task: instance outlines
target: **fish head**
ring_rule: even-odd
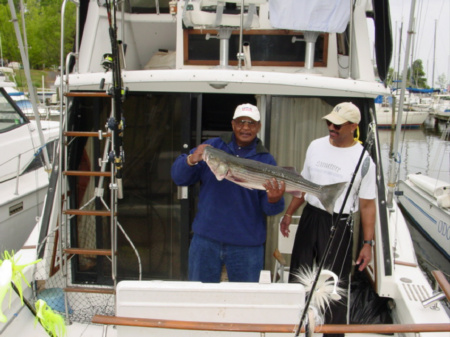
[[[217,180],[221,181],[222,180],[227,176],[229,168],[227,164],[220,155],[220,153],[215,153],[215,152],[212,147],[207,146],[204,150],[203,155],[203,159],[207,164],[215,176],[216,176]]]

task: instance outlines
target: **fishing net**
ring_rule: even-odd
[[[95,285],[95,293],[86,292],[91,286],[83,283],[84,292],[67,292],[67,311],[64,290],[67,287],[76,287],[80,285],[70,283],[72,271],[71,260],[68,261],[68,284],[66,284],[66,278],[63,274],[63,268],[61,268],[58,240],[59,231],[55,230],[48,235],[44,243],[40,245],[39,250],[43,250],[46,257],[37,264],[34,275],[35,281],[33,284],[33,297],[28,301],[33,304],[40,299],[44,300],[52,309],[73,322],[87,323],[91,321],[94,315],[114,315],[115,311],[114,294],[97,293],[102,286]],[[105,290],[111,288],[104,286]]]

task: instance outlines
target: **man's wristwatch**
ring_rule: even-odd
[[[373,240],[365,240],[364,239],[363,244],[370,244],[368,245],[373,246],[375,245],[375,241]]]

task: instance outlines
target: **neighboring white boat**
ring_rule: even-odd
[[[440,180],[419,173],[417,174],[409,174],[406,180],[399,182],[398,189],[399,190],[398,199],[401,204],[413,221],[420,229],[448,259],[450,262],[450,183]]]
[[[25,93],[16,89],[12,87],[7,87],[6,90],[7,92],[19,107],[26,116],[31,119],[35,118],[33,107],[31,102]],[[50,119],[55,120],[59,115],[59,106],[53,105],[48,105],[43,103],[38,105],[38,110],[40,119]]]
[[[228,131],[235,106],[245,102],[257,104],[262,115],[263,126],[259,136],[275,156],[279,165],[301,167],[309,142],[329,132],[322,118],[339,102],[351,101],[361,109],[360,137],[364,144],[368,142],[369,127],[373,126],[376,96],[389,94],[388,88],[375,80],[366,14],[376,19],[375,25],[387,34],[376,34],[378,71],[381,77],[387,74],[390,56],[391,36],[387,1],[337,1],[334,8],[327,1],[245,0],[245,12],[240,1],[196,1],[144,2],[131,0],[121,9],[109,13],[103,1],[83,1],[80,10],[85,9],[82,39],[77,35],[76,55],[62,55],[60,92],[65,102],[61,113],[62,137],[60,141],[61,163],[54,175],[38,225],[40,233],[33,241],[40,247],[34,258],[42,258],[31,279],[35,290],[28,302],[41,298],[72,322],[67,327],[68,336],[100,335],[105,336],[286,336],[294,333],[304,306],[304,289],[300,284],[273,283],[266,273],[276,265],[272,257],[279,233],[279,216],[268,217],[265,270],[261,283],[230,283],[206,284],[186,281],[191,219],[195,212],[196,188],[176,187],[170,176],[170,167],[174,159],[206,138]],[[377,208],[373,259],[366,271],[373,291],[391,305],[385,305],[393,324],[319,326],[321,332],[393,333],[397,336],[413,336],[414,332],[430,332],[430,336],[443,337],[450,328],[450,320],[438,298],[429,300],[435,293],[418,265],[408,227],[396,203],[388,205],[376,128],[375,141],[370,151],[377,166]],[[30,332],[35,321],[29,311],[5,310],[10,322],[0,325],[1,336],[16,337],[23,328]],[[110,38],[114,32],[109,26],[117,15],[118,57],[112,60]],[[119,79],[110,73],[119,57],[123,66]],[[39,324],[32,334],[45,336]],[[296,4],[288,10],[281,8],[288,3]],[[355,235],[356,250],[362,242]],[[73,58],[75,62],[73,69],[68,66]]]
[[[393,108],[392,103],[388,99],[384,99],[381,103],[376,103],[375,106],[376,112],[377,124],[379,128],[394,128],[398,120],[398,106],[396,107],[394,117],[393,114]],[[413,108],[406,106],[403,109],[401,124],[403,128],[418,128],[422,125],[429,115],[428,109],[423,109]]]
[[[0,251],[9,250],[19,250],[36,224],[36,220],[40,213],[49,182],[49,177],[43,166],[42,151],[36,123],[27,119],[21,110],[15,107],[4,88],[13,83],[9,82],[0,82],[0,152],[2,156],[0,162]],[[42,127],[46,146],[50,153],[59,135],[59,122],[43,122]]]

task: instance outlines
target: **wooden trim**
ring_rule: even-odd
[[[110,98],[113,96],[104,92],[68,92],[63,94],[65,95],[63,96],[70,97],[99,97]]]
[[[101,176],[106,177],[111,177],[111,172],[90,171],[64,171],[63,174],[67,176],[80,176],[99,177]]]
[[[115,293],[114,289],[110,288],[104,288],[84,287],[67,287],[63,289],[66,292],[86,293],[105,294],[111,294],[111,295]]]
[[[183,29],[183,61],[184,65],[194,65],[215,66],[220,64],[220,56],[218,55],[217,60],[190,60],[188,56],[189,54],[189,35],[204,35],[209,34],[213,35],[217,33],[218,29]],[[304,67],[305,63],[304,61],[293,62],[291,61],[260,61],[251,59],[252,66],[281,67]],[[244,30],[242,35],[277,35],[294,36],[303,35],[303,32],[279,29],[277,30]],[[323,36],[324,42],[323,55],[323,61],[319,62],[314,62],[314,67],[327,67],[328,55],[328,49],[329,33],[322,33],[319,35]],[[233,66],[238,66],[238,60],[233,60],[229,59],[228,65]],[[231,34],[234,35],[239,35],[239,30],[233,30]]]
[[[98,255],[107,256],[112,256],[112,253],[110,249],[95,249],[77,248],[66,248],[68,249],[64,249],[64,252],[69,254],[86,255],[95,255],[100,256]]]
[[[38,247],[35,245],[31,245],[29,246],[22,246],[21,250],[22,249],[35,249]]]
[[[411,267],[417,267],[417,264],[413,263],[407,262],[396,260],[395,259],[394,264],[406,266]]]
[[[447,300],[450,301],[450,285],[442,271],[438,270],[433,270],[432,273],[433,276],[436,280],[439,285],[439,286],[446,296]]]
[[[275,249],[274,253],[273,254],[274,257],[282,266],[286,266],[287,265],[286,261],[284,257],[278,249],[279,248]]]
[[[291,333],[295,331],[297,326],[290,324],[257,324],[235,323],[200,322],[182,321],[155,319],[134,318],[100,315],[95,315],[92,320],[92,323],[99,324],[128,326],[156,328],[194,330],[217,331],[252,332],[281,333]],[[385,324],[363,325],[345,325],[329,324],[316,326],[314,332],[319,333],[403,333],[426,332],[445,332],[450,331],[450,324],[445,323],[439,324]],[[301,331],[304,332],[304,327]]]
[[[106,216],[111,216],[111,212],[109,211],[103,211],[87,210],[70,209],[63,211],[64,214],[75,215],[84,215],[99,216],[103,216],[108,217]]]
[[[98,137],[101,135],[101,137],[105,138],[106,137],[110,137],[113,135],[109,132],[103,132],[100,134],[99,132],[92,132],[72,131],[66,131],[68,132],[63,132],[63,135],[67,137]]]

